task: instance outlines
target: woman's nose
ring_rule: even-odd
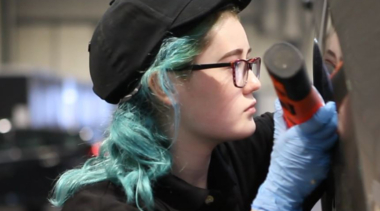
[[[246,85],[243,87],[243,91],[244,95],[246,95],[251,94],[261,88],[261,84],[260,80],[256,77],[252,71],[248,71],[248,77]]]

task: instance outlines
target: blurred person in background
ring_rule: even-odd
[[[81,210],[226,210],[232,211],[245,210],[310,210],[322,194],[322,190],[316,189],[328,173],[330,161],[330,150],[337,138],[336,130],[337,116],[334,103],[327,103],[306,123],[286,129],[281,108],[277,101],[275,114],[266,113],[254,119],[256,100],[252,94],[260,88],[260,58],[250,55],[251,48],[244,29],[239,21],[237,14],[249,4],[250,0],[189,0],[185,1],[115,0],[97,26],[90,44],[90,70],[95,93],[109,103],[118,104],[106,137],[100,148],[99,155],[88,160],[82,167],[65,172],[58,180],[50,200],[53,205],[62,207],[62,211]]]

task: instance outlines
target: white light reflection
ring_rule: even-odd
[[[11,122],[7,119],[1,119],[0,122],[0,133],[8,133],[10,130],[11,132],[12,126]]]
[[[80,130],[79,134],[80,138],[84,141],[90,141],[93,137],[94,134],[93,133],[92,129],[88,127],[84,127]]]

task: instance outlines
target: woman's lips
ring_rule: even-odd
[[[247,109],[246,112],[251,113],[255,113],[256,111],[255,107],[251,107]]]
[[[256,111],[255,106],[256,102],[255,102],[253,103],[249,106],[249,107],[244,110],[244,112],[255,112]]]

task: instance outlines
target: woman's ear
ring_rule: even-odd
[[[150,77],[148,83],[150,89],[155,97],[159,100],[166,105],[171,105],[172,103],[170,99],[162,89],[159,83],[159,78],[158,80],[157,72],[154,72]]]

